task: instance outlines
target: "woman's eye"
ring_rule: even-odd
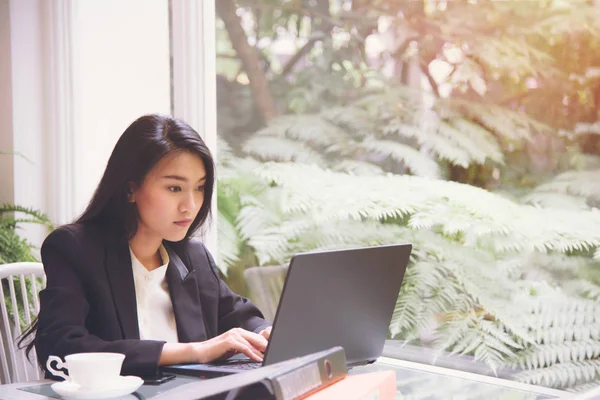
[[[168,188],[171,192],[177,192],[181,191],[181,188],[178,186],[172,186]]]
[[[200,186],[195,190],[202,192],[204,192],[205,188],[204,186]]]

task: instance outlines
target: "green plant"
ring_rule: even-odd
[[[26,223],[30,223],[39,224],[45,226],[49,229],[53,228],[52,223],[46,215],[36,210],[16,205],[5,204],[0,207],[0,264],[5,264],[19,262],[37,262],[38,260],[33,251],[35,247],[18,234],[19,224]],[[9,290],[9,284],[7,280],[2,280],[5,301],[9,315],[13,317],[13,305]],[[26,289],[28,292],[29,303],[33,305],[33,296],[38,294],[33,294],[30,281],[27,281]],[[22,288],[17,283],[14,287],[18,301],[22,298],[21,292]],[[25,315],[21,314],[20,319],[21,326],[23,329],[26,325]],[[18,309],[26,312],[20,303]],[[39,283],[41,288],[41,280]]]
[[[496,369],[511,365],[523,371],[515,377],[522,381],[582,391],[599,382],[597,301],[600,296],[598,217],[600,141],[597,107],[600,97],[599,8],[590,2],[547,0],[533,2],[423,1],[400,2],[355,0],[300,2],[262,0],[239,3],[238,14],[244,14],[246,37],[237,34],[225,48],[235,66],[228,75],[239,100],[232,109],[246,110],[239,122],[235,112],[219,122],[228,150],[219,155],[219,207],[225,220],[219,242],[228,241],[221,266],[231,272],[253,265],[284,263],[295,251],[407,241],[414,243],[414,251],[390,329],[391,336],[456,353],[468,354]],[[298,53],[281,66],[282,55],[268,45],[280,35],[297,40]],[[251,41],[257,45],[242,54],[261,52],[260,66],[238,52]],[[385,47],[367,55],[369,36]],[[235,18],[223,18],[226,32],[235,32]],[[271,93],[262,86],[252,84],[268,77]],[[411,69],[419,74],[412,80]]]
[[[510,146],[514,152],[531,139],[532,132],[547,134],[554,133],[551,128],[522,114],[491,106],[486,107],[461,99],[437,99],[432,95],[397,84],[386,89],[370,90],[351,103],[308,115],[286,115],[275,119],[251,136],[243,145],[244,152],[264,161],[295,161],[303,163],[313,163],[321,166],[358,173],[410,173],[414,175],[438,178],[449,177],[451,167],[469,168],[476,165],[501,166],[505,161],[504,153]]]
[[[26,223],[31,223],[43,225],[51,229],[53,228],[52,223],[46,215],[36,210],[15,205],[5,204],[0,207],[0,264],[27,261],[37,261],[37,259],[32,251],[33,246],[24,239],[18,235],[19,224]],[[15,213],[21,214],[15,217]]]
[[[598,295],[600,280],[588,275],[600,265],[593,257],[600,247],[599,210],[566,210],[534,208],[469,185],[413,176],[383,175],[358,176],[301,164],[257,163],[250,160],[224,160],[226,174],[220,177],[221,189],[230,196],[237,192],[241,208],[235,221],[229,221],[237,231],[236,246],[224,246],[230,250],[243,242],[253,250],[260,265],[286,263],[294,252],[343,247],[409,242],[414,244],[414,251],[390,328],[391,334],[408,340],[419,338],[426,331],[435,331],[435,342],[430,345],[461,354],[471,354],[494,369],[511,364],[536,370],[518,375],[523,381],[561,387],[597,379],[589,374],[577,375],[577,382],[552,375],[558,364],[567,369],[571,363],[596,362],[597,316],[600,310],[594,301],[587,300],[583,290],[574,287],[571,291],[560,290],[549,276],[562,269],[562,284],[570,273],[567,281],[575,283],[586,276],[588,299]],[[546,332],[552,332],[553,338],[563,338],[560,346],[549,346]],[[237,260],[232,252],[224,263]],[[542,272],[545,279],[534,278]],[[560,358],[554,356],[561,347]]]

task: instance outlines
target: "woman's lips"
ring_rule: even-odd
[[[181,227],[185,227],[189,225],[192,221],[191,219],[187,219],[185,220],[175,221],[174,223],[179,226]]]

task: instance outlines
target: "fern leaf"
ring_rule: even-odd
[[[464,336],[453,347],[451,354],[470,354],[475,350],[483,345],[483,338],[479,331],[474,326],[470,326],[467,330]]]
[[[548,367],[560,363],[567,363],[571,361],[583,361],[597,358],[600,354],[600,342],[594,341],[567,341],[560,343],[552,343],[540,345],[531,348],[524,352],[520,353],[517,362],[522,368],[533,369]]]
[[[299,115],[285,115],[277,118],[270,121],[268,126],[256,132],[254,137],[275,137],[286,138],[311,145],[327,146],[337,143],[346,139],[345,132],[335,125],[329,122],[317,114]]]
[[[594,210],[584,211],[541,209],[516,203],[508,199],[471,186],[411,176],[388,176],[370,177],[354,176],[322,170],[315,166],[266,163],[255,171],[266,184],[276,183],[286,194],[285,213],[307,213],[310,209],[311,218],[327,220],[380,220],[388,218],[402,218],[406,215],[411,215],[409,225],[417,229],[428,229],[434,226],[444,227],[448,225],[448,232],[464,229],[469,247],[476,245],[482,240],[503,238],[505,247],[519,250],[530,249],[543,252],[551,251],[568,252],[579,249],[591,251],[600,246],[600,233],[597,228],[600,224],[600,212]],[[460,215],[468,216],[479,222],[471,229],[452,226]],[[362,187],[358,193],[354,187]]]
[[[357,138],[366,137],[372,135],[378,129],[376,123],[373,122],[368,112],[358,107],[351,107],[350,109],[346,107],[335,107],[323,111],[321,114],[325,120],[333,124],[342,128],[346,132]]]
[[[588,360],[584,361],[573,361],[566,363],[560,363],[544,368],[522,372],[516,375],[516,380],[530,384],[556,388],[564,388],[586,383],[593,381],[598,378],[600,370],[600,360]]]
[[[307,163],[313,163],[325,166],[325,162],[320,154],[301,142],[281,137],[259,136],[254,136],[245,142],[243,147],[244,151],[266,161],[293,161]]]
[[[504,161],[504,156],[498,144],[498,142],[489,131],[474,123],[464,118],[457,118],[455,117],[450,120],[451,125],[462,134],[470,138],[474,144],[472,151],[477,153],[481,152],[488,158],[498,163],[502,164]]]
[[[238,233],[235,227],[226,216],[219,211],[217,222],[219,242],[218,255],[218,267],[226,277],[228,269],[236,263],[239,259],[239,255],[241,243]]]
[[[590,209],[585,198],[568,194],[552,192],[545,192],[537,190],[530,193],[526,196],[522,198],[522,202],[547,208],[558,208],[578,210],[583,209]]]
[[[408,138],[412,138],[418,141],[421,148],[425,151],[433,151],[440,159],[447,160],[453,164],[466,168],[467,168],[471,160],[470,154],[464,149],[458,146],[450,139],[444,136],[429,132],[426,130],[413,127],[408,128],[405,124],[400,124],[400,125],[387,129],[388,133],[394,131],[398,132]]]
[[[0,219],[5,218],[4,214],[11,213],[21,213],[27,216],[31,217],[31,219],[27,219],[27,222],[30,222],[43,225],[53,230],[53,225],[47,215],[37,210],[30,208],[22,206],[9,204],[3,204],[0,208]]]
[[[600,324],[600,306],[593,301],[580,299],[571,298],[555,290],[549,290],[546,295],[541,295],[527,302],[527,306],[531,314],[527,321],[530,328],[537,331],[550,328],[562,328],[578,326],[585,324],[590,325]],[[587,335],[576,329],[573,334],[575,339],[580,340]]]
[[[576,287],[575,289],[579,295],[585,298],[596,301],[600,301],[600,287],[594,283],[586,280],[581,280],[576,283]]]
[[[507,333],[503,327],[498,324],[498,322],[494,322],[486,320],[482,320],[480,323],[480,329],[487,334],[492,337],[498,340],[501,344],[497,348],[505,354],[511,356],[513,349],[521,349],[524,347],[518,343]]]
[[[554,129],[548,125],[540,122],[526,115],[526,114],[508,110],[498,106],[480,103],[463,99],[452,98],[445,100],[447,107],[458,109],[468,118],[480,124],[485,128],[504,140],[511,142],[531,141],[533,130],[544,134],[554,133]]]
[[[443,340],[439,344],[439,349],[444,349],[455,348],[455,353],[458,352],[466,347],[466,342],[463,340],[463,345],[459,348],[455,347],[466,335],[469,330],[469,328],[475,325],[477,320],[475,313],[471,311],[466,314],[454,311],[447,313],[448,322],[442,327],[445,334]]]
[[[399,135],[403,137],[410,138],[418,138],[422,131],[416,126],[407,123],[401,119],[393,119],[384,127],[383,132],[384,136]]]
[[[497,69],[508,71],[525,75],[532,75],[537,76],[538,72],[533,66],[538,65],[553,64],[554,60],[548,53],[539,50],[529,45],[524,41],[505,37],[499,38],[487,36],[484,39],[478,40],[477,54],[486,64],[492,65]],[[516,68],[518,72],[514,72]]]
[[[355,175],[365,175],[369,176],[376,175],[382,175],[386,173],[378,166],[369,162],[362,161],[348,160],[342,160],[335,165],[331,170],[338,172],[343,172]]]
[[[598,388],[600,386],[600,382],[598,381],[593,381],[595,382],[581,384],[571,387],[566,388],[567,391],[577,393],[582,393],[586,392],[591,391]]]
[[[400,334],[404,332],[410,333],[414,331],[416,326],[420,310],[419,304],[421,300],[420,293],[409,284],[403,284],[401,291],[401,293],[395,306],[389,328],[391,337],[395,338]]]
[[[536,191],[547,192],[553,192],[589,198],[595,198],[600,199],[600,181],[598,178],[600,175],[600,170],[593,170],[591,171],[573,171],[560,174],[551,181],[536,188]]]
[[[542,328],[536,328],[531,332],[531,336],[534,337],[537,343],[541,343],[552,344],[578,340],[585,341],[591,340],[596,341],[600,340],[600,323],[587,323],[589,324],[574,326],[576,325],[566,326],[557,326]]]
[[[396,142],[384,140],[376,140],[371,138],[362,142],[360,146],[374,153],[389,157],[397,161],[405,164],[415,175],[433,178],[440,178],[440,173],[438,164],[430,158],[409,146]]]
[[[226,165],[230,163],[230,161],[234,159],[233,152],[228,142],[221,136],[217,134],[217,144],[218,156],[217,158],[219,165]]]
[[[446,313],[461,295],[459,291],[441,265],[431,262],[422,261],[410,266],[407,270],[399,298],[390,323],[390,330],[393,338],[401,332],[405,335],[404,339],[409,339],[411,335],[416,336],[421,332],[432,330],[435,319],[440,315]]]
[[[470,136],[466,135],[458,129],[452,124],[442,121],[437,128],[437,134],[447,139],[458,147],[466,151],[469,155],[469,159],[474,161],[479,164],[484,164],[488,155],[478,144],[474,142]]]

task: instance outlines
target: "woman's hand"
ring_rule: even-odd
[[[267,338],[272,328],[268,327],[259,334],[248,331],[241,328],[234,328],[216,337],[202,342],[186,343],[166,343],[163,348],[159,362],[159,365],[169,365],[183,363],[208,363],[221,358],[226,358],[238,353],[242,353],[251,359],[258,362],[262,362],[263,358],[263,354],[267,346]]]
[[[269,327],[268,327],[264,329],[260,332],[259,331],[259,335],[263,336],[265,339],[269,340],[272,328],[270,325]]]
[[[192,351],[196,359],[195,362],[206,363],[222,358],[226,358],[238,353],[242,353],[251,359],[258,362],[262,362],[263,358],[263,354],[267,346],[267,340],[264,336],[239,328],[234,328],[218,336],[203,342],[192,343]]]

